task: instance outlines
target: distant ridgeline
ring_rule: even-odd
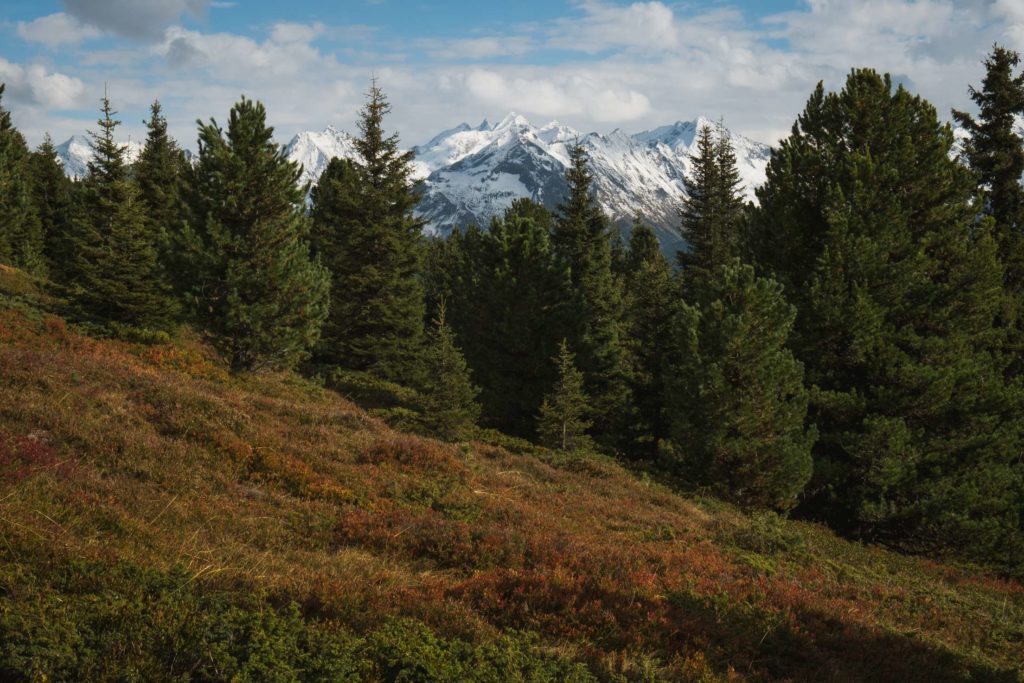
[[[511,113],[496,125],[485,121],[475,128],[463,123],[414,148],[414,179],[422,182],[423,195],[416,212],[427,221],[427,233],[443,236],[473,224],[486,227],[518,198],[526,197],[553,209],[568,190],[564,177],[568,160],[567,147],[578,139],[589,154],[599,203],[616,225],[626,230],[638,214],[653,227],[664,250],[670,255],[683,245],[679,235],[678,212],[684,194],[683,177],[693,166],[690,159],[700,128],[716,124],[704,117],[630,135],[618,129],[606,135],[581,133],[556,121],[537,128],[521,115]],[[287,157],[303,166],[302,180],[315,184],[332,157],[355,159],[358,155],[349,134],[330,125],[321,132],[300,132],[286,146]],[[730,132],[745,195],[753,200],[753,189],[764,182],[770,146]],[[83,178],[90,155],[89,140],[83,136],[74,136],[56,148],[69,177]],[[128,159],[135,160],[142,148],[141,142],[128,142]]]

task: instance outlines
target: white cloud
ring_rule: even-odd
[[[419,42],[433,57],[443,60],[481,60],[497,57],[525,55],[533,49],[535,43],[529,36],[487,36],[489,37],[449,40],[438,40],[432,39]]]
[[[57,109],[68,109],[77,105],[84,91],[83,83],[77,78],[60,73],[49,71],[40,64],[21,65],[0,58],[0,82],[6,82],[6,93],[12,100],[26,105]]]
[[[673,10],[661,2],[635,2],[627,6],[612,5],[596,0],[585,0],[581,5],[586,15],[581,19],[563,19],[557,23],[551,42],[554,46],[587,52],[602,52],[611,48],[624,46],[647,49],[669,49],[678,45],[678,34]]]
[[[26,41],[39,43],[53,49],[63,45],[76,45],[86,40],[99,37],[102,32],[93,26],[83,24],[73,17],[64,13],[55,13],[34,20],[30,22],[19,22],[17,26],[17,34]]]
[[[166,27],[175,22],[183,15],[200,16],[209,5],[209,0],[63,0],[66,11],[84,23],[134,39],[158,39]]]
[[[323,24],[319,22],[315,22],[311,24],[305,24],[285,22],[275,24],[272,28],[271,41],[279,43],[308,43],[314,40],[324,32],[325,28]]]

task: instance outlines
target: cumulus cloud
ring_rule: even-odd
[[[318,24],[307,25],[283,23],[274,26],[267,40],[257,41],[247,37],[226,33],[207,34],[175,26],[167,29],[162,45],[157,48],[157,53],[164,55],[171,66],[190,68],[202,67],[221,79],[264,82],[272,78],[300,75],[314,79],[318,77],[314,67],[319,68],[332,61],[333,57],[325,58],[310,42],[323,31],[323,26]],[[282,83],[283,87],[295,84]]]
[[[27,105],[58,109],[68,109],[77,105],[85,89],[82,82],[77,78],[57,72],[48,71],[44,66],[37,64],[22,65],[0,58],[0,82],[6,82],[5,95],[9,95],[13,101]]]
[[[17,26],[17,33],[23,40],[42,44],[52,49],[56,48],[62,45],[77,45],[85,40],[99,37],[101,33],[96,27],[82,23],[75,18],[65,13],[54,13],[34,20],[30,22],[19,22]]]
[[[62,0],[67,12],[83,23],[130,38],[144,40],[160,38],[165,28],[179,20],[184,15],[200,16],[209,4],[209,0]]]
[[[566,19],[557,22],[551,42],[553,46],[588,52],[602,52],[612,48],[625,46],[648,49],[668,49],[676,47],[678,43],[677,27],[673,10],[661,2],[635,2],[627,6],[620,6],[594,0],[586,0],[581,5],[585,17]]]

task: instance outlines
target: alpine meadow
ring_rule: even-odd
[[[375,2],[148,0],[0,0],[0,680],[221,682],[967,682],[1024,683],[1024,11],[1014,1],[906,0],[660,3],[610,0],[504,4]],[[614,131],[589,133],[557,121],[537,127],[522,113],[447,128],[419,146],[406,143],[449,118],[511,109]]]

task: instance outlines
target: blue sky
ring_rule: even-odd
[[[376,74],[395,106],[390,122],[411,145],[462,121],[494,120],[515,109],[539,124],[555,118],[584,131],[622,128],[631,132],[701,115],[724,117],[728,126],[769,143],[784,135],[818,79],[837,87],[852,66],[870,66],[891,73],[934,102],[943,116],[952,107],[969,107],[965,89],[981,77],[981,60],[994,42],[1024,49],[1024,0],[789,0],[637,1],[595,0],[491,2],[439,2],[428,0],[288,0],[0,0],[0,80],[8,84],[4,104],[33,144],[48,130],[58,141],[93,126],[104,83],[125,124],[123,134],[139,137],[149,101],[160,98],[175,134],[186,146],[193,146],[195,118],[222,118],[241,93],[264,101],[282,142],[302,129],[351,128],[369,77]]]

